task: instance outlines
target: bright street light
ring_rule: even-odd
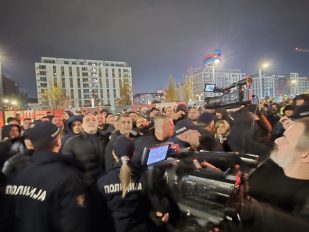
[[[215,59],[214,63],[216,64],[220,63],[220,60],[219,59]]]
[[[263,63],[261,66],[261,68],[265,68],[269,67],[269,63]]]
[[[18,102],[16,100],[12,100],[11,103],[13,105],[17,105]]]
[[[259,98],[262,98],[263,96],[263,92],[262,87],[263,89],[262,76],[262,69],[269,67],[270,64],[268,63],[263,63],[259,68],[259,89],[260,87],[259,92],[259,96],[260,94]]]
[[[9,103],[9,100],[7,99],[3,99],[3,103]]]

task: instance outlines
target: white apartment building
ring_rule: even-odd
[[[112,61],[90,60],[80,59],[69,59],[50,57],[42,57],[40,62],[35,63],[35,69],[37,89],[38,101],[41,107],[51,107],[50,103],[42,96],[49,89],[54,85],[66,90],[66,94],[70,102],[70,106],[74,108],[84,107],[111,105],[113,109],[116,104],[117,106],[117,101],[120,97],[120,91],[121,83],[127,83],[129,87],[131,99],[133,102],[132,81],[132,73],[131,68],[128,63],[124,62]]]
[[[275,83],[276,75],[263,74],[260,78],[260,76],[254,76],[253,78],[253,82],[252,86],[253,92],[254,95],[258,96],[259,99],[264,99],[268,97],[272,97],[275,96]]]
[[[245,79],[246,75],[247,74],[243,73],[238,69],[228,69],[224,70],[220,69],[215,69],[211,66],[204,66],[206,67],[198,68],[192,68],[188,70],[186,74],[186,78],[192,81],[193,85],[193,95],[196,99],[194,100],[201,100],[205,98],[203,97],[212,97],[216,95],[216,94],[211,93],[207,92],[204,92],[205,84],[214,84],[219,88],[223,88],[228,86],[235,82]]]
[[[264,74],[260,76],[253,76],[253,84],[252,86],[253,90],[253,94],[258,96],[260,100],[269,97],[275,97],[275,99],[280,99],[281,96],[285,95],[294,96],[300,94],[306,93],[309,88],[309,81],[308,77],[300,77],[298,73],[291,73],[288,75],[276,75]]]
[[[298,73],[290,73],[290,95],[293,96],[300,94],[307,93],[307,92],[309,88],[309,81],[308,77],[300,77]]]

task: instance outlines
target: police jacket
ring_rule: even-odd
[[[85,187],[82,181],[82,177],[78,171],[70,166],[67,162],[63,160],[63,156],[57,153],[49,152],[34,152],[32,159],[32,164],[22,170],[14,177],[8,180],[5,189],[5,194],[7,206],[5,214],[8,218],[4,221],[7,223],[4,231],[31,232],[37,231],[52,232],[62,232],[67,231],[82,232],[88,230],[87,219],[85,204]]]
[[[108,207],[111,212],[112,217],[114,221],[114,227],[116,232],[129,231],[129,232],[136,231],[150,231],[153,226],[149,216],[152,208],[164,213],[169,211],[168,201],[164,198],[159,199],[157,196],[148,196],[146,192],[146,181],[144,181],[139,170],[133,168],[133,174],[128,192],[124,198],[121,197],[122,189],[119,177],[120,170],[120,166],[116,166],[111,169],[108,174],[101,177],[97,182],[100,193],[103,195],[107,202]]]
[[[83,133],[73,137],[67,141],[62,149],[61,154],[70,156],[78,162],[83,168],[83,178],[85,182],[88,186],[95,184],[98,176],[101,171],[104,170],[104,151],[107,138],[102,136],[98,133],[93,135],[89,134],[83,132]]]

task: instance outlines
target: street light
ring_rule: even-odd
[[[195,95],[197,96],[199,103],[201,101],[201,97],[204,95],[202,93],[200,94]]]
[[[263,93],[262,86],[263,88],[262,82],[263,84],[262,79],[262,69],[264,69],[268,67],[269,67],[270,64],[268,63],[263,63],[259,68],[259,90],[260,88],[259,93],[260,96],[258,97],[262,98],[263,94]]]
[[[294,96],[298,95],[297,94],[297,86],[298,88],[297,84],[298,84],[296,79],[292,79],[294,80],[291,80],[291,85],[292,83],[291,88],[291,94]]]
[[[267,68],[269,65],[269,63],[264,63],[260,66],[263,68]]]
[[[19,103],[15,100],[12,100],[11,103],[11,104],[15,106]]]
[[[213,81],[215,81],[215,65],[220,63],[220,59],[215,59],[213,63],[212,69],[213,68],[212,70],[213,74]]]

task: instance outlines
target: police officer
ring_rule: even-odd
[[[32,163],[27,167],[18,172],[16,176],[8,181],[5,188],[6,204],[6,218],[3,219],[5,223],[5,227],[3,231],[12,231],[25,232],[42,231],[46,232],[69,231],[80,232],[88,230],[87,215],[85,201],[85,187],[82,181],[82,177],[79,172],[75,169],[58,153],[61,147],[60,130],[58,127],[50,122],[43,122],[38,124],[30,131],[28,136],[33,144],[34,152],[32,156]]]
[[[168,222],[169,216],[168,202],[167,199],[154,196],[149,197],[145,192],[146,186],[141,175],[141,172],[131,164],[130,159],[134,152],[134,144],[131,139],[123,135],[117,137],[112,145],[113,160],[117,163],[109,172],[98,180],[98,187],[100,192],[107,201],[107,204],[113,218],[113,224],[116,232],[129,231],[150,231],[152,223],[149,216],[149,215],[153,207],[156,211],[153,213],[153,217],[164,223]]]

